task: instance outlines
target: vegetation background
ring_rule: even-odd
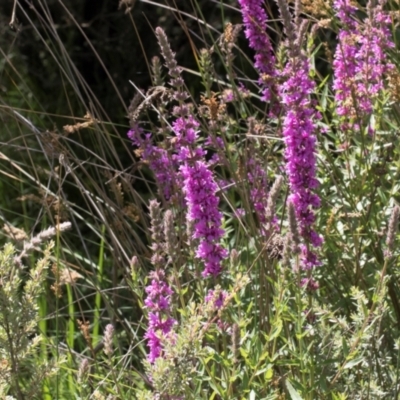
[[[242,31],[233,44],[234,56],[231,60],[222,40],[227,27],[243,24],[237,0],[158,1],[136,0],[106,1],[60,0],[0,1],[0,193],[1,245],[5,245],[0,260],[0,398],[119,399],[398,399],[400,386],[400,295],[397,247],[393,245],[398,219],[399,138],[398,77],[386,77],[386,87],[375,100],[372,118],[360,119],[360,131],[351,135],[343,130],[332,90],[333,58],[341,25],[330,1],[302,1],[301,18],[308,22],[302,45],[312,64],[311,74],[317,85],[313,98],[322,116],[323,135],[319,135],[318,175],[321,204],[316,225],[326,241],[321,252],[322,267],[314,273],[320,288],[313,294],[300,284],[301,274],[296,268],[286,268],[282,260],[283,240],[290,235],[287,200],[289,185],[286,178],[275,203],[280,240],[264,240],[258,226],[262,224],[251,206],[252,182],[243,171],[253,158],[260,162],[268,191],[283,173],[283,144],[278,133],[284,121],[280,118],[267,122],[267,110],[259,95],[258,73],[253,64],[254,53]],[[229,251],[224,277],[214,281],[202,280],[182,210],[162,197],[147,162],[127,138],[135,95],[159,84],[151,58],[161,55],[155,27],[163,28],[179,65],[203,132],[198,142],[204,145],[211,117],[203,110],[215,93],[231,88],[241,101],[229,103],[219,122],[225,146],[222,166],[213,167],[216,178],[235,187],[232,192],[219,191],[226,235],[222,242]],[[149,320],[145,303],[154,263],[162,217],[173,210],[180,259],[168,260],[166,281],[173,288],[174,318],[179,321],[173,345],[165,344],[164,358],[153,364],[146,361],[148,350],[144,337]],[[283,24],[277,1],[265,1],[263,5],[268,15],[268,31],[281,71],[288,59]],[[162,117],[153,109],[145,109],[138,121],[156,136],[161,149],[168,142],[159,135]],[[387,55],[397,71],[398,1],[385,2],[385,9],[391,12],[394,47]],[[368,14],[367,2],[358,1],[356,19],[363,26]],[[172,116],[169,104],[156,103],[166,119]],[[210,306],[210,289],[220,304],[220,311]],[[150,200],[160,201],[149,216]],[[283,1],[295,16],[296,4]],[[291,265],[298,266],[299,258],[293,251]],[[377,136],[365,134],[373,123]],[[165,68],[159,81],[170,79]],[[242,220],[236,214],[245,209]]]

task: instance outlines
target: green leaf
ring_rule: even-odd
[[[277,337],[278,337],[280,333],[282,330],[283,324],[281,319],[279,318],[278,320],[274,321],[273,326],[273,328],[270,336],[269,337],[269,341],[271,341]]]
[[[292,400],[303,400],[301,396],[299,394],[294,388],[289,381],[290,380],[286,380],[286,386],[288,390]]]
[[[332,400],[346,400],[346,395],[339,393],[337,395],[334,393],[332,393]]]
[[[266,381],[268,381],[272,379],[273,375],[273,370],[271,366],[269,366],[266,372],[264,377]]]
[[[360,356],[354,358],[349,361],[345,364],[344,369],[348,369],[352,368],[362,362],[364,357],[362,356],[364,355],[360,355]]]
[[[267,371],[267,368],[263,368],[259,370],[255,373],[255,376],[257,376],[261,374],[262,374]]]
[[[244,359],[247,359],[248,357],[248,353],[249,355],[248,351],[247,351],[243,348],[239,348],[239,351],[241,355]]]

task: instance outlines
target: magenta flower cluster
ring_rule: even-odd
[[[173,326],[177,322],[171,317],[170,313],[171,305],[170,300],[173,293],[172,289],[169,287],[165,281],[164,271],[158,270],[151,272],[150,276],[152,280],[150,285],[146,287],[147,296],[145,300],[145,305],[149,311],[148,317],[149,321],[148,328],[144,338],[147,338],[149,350],[148,359],[150,363],[154,363],[156,359],[162,355],[163,341],[167,339],[172,339],[171,335]]]
[[[222,218],[222,214],[218,211],[219,199],[216,194],[218,187],[208,166],[204,159],[206,151],[196,145],[197,139],[197,130],[200,124],[190,115],[187,117],[180,117],[173,124],[173,130],[176,136],[179,148],[178,158],[182,163],[180,170],[184,183],[183,188],[188,209],[187,214],[187,220],[194,222],[194,229],[193,238],[199,240],[196,256],[204,262],[205,267],[203,271],[203,277],[211,276],[216,277],[222,272],[222,260],[227,257],[227,250],[220,245],[220,241],[225,231],[221,228]]]
[[[286,80],[281,87],[282,102],[285,110],[285,116],[283,126],[283,134],[286,147],[285,153],[286,163],[286,170],[289,180],[291,193],[288,200],[293,203],[296,213],[301,235],[305,241],[302,251],[304,269],[310,269],[319,264],[315,253],[310,249],[310,245],[318,248],[322,243],[322,237],[312,228],[315,220],[314,210],[320,206],[320,200],[315,191],[319,184],[316,178],[316,128],[315,123],[316,113],[312,105],[310,96],[314,89],[314,84],[309,75],[309,62],[306,56],[299,51],[295,57],[291,57],[285,68],[284,73]]]
[[[382,9],[386,1],[382,0],[374,7],[370,1],[368,6],[369,12],[368,18],[363,25],[355,19],[356,9],[349,0],[335,0],[334,5],[338,18],[343,26],[338,35],[338,43],[333,64],[334,70],[334,80],[333,84],[338,115],[350,118],[367,116],[372,112],[374,98],[384,88],[383,76],[394,66],[387,62],[385,52],[389,49],[394,47],[389,30],[389,26],[391,22],[389,15]]]
[[[165,149],[152,145],[151,134],[144,134],[141,128],[135,126],[127,133],[134,145],[139,146],[142,152],[142,158],[148,162],[155,175],[158,184],[167,200],[171,198],[177,188],[182,187],[187,207],[187,220],[194,223],[193,239],[200,241],[195,256],[204,262],[203,277],[217,277],[222,271],[222,260],[227,257],[227,251],[219,243],[225,231],[221,228],[222,222],[222,214],[218,211],[219,199],[217,195],[218,187],[209,166],[209,162],[205,161],[206,151],[201,147],[197,145],[199,124],[189,111],[189,107],[183,103],[174,107],[174,115],[179,116],[172,124],[172,131],[175,135],[174,146],[174,152],[168,153]],[[174,83],[179,82],[178,69],[175,63],[169,63],[175,66],[173,72]],[[184,94],[177,99],[186,98],[188,94]],[[162,52],[168,54],[170,50]],[[209,161],[214,162],[215,158]]]
[[[315,86],[309,75],[309,61],[299,47],[303,39],[295,36],[299,31],[290,20],[290,13],[286,2],[278,1],[286,32],[292,38],[287,42],[288,61],[284,70],[280,75],[275,69],[275,60],[272,54],[272,48],[266,30],[267,16],[262,6],[264,0],[239,0],[246,30],[246,36],[249,40],[250,46],[257,52],[255,65],[261,74],[267,74],[271,76],[279,76],[284,81],[278,88],[284,114],[283,133],[285,144],[286,171],[289,179],[290,191],[289,201],[293,203],[300,229],[300,233],[304,240],[302,251],[302,265],[304,269],[310,269],[320,264],[311,246],[318,247],[322,244],[322,238],[313,228],[315,220],[314,210],[320,206],[320,200],[315,191],[318,185],[316,177],[316,132],[315,119],[317,115],[310,98]],[[254,197],[259,197],[263,200],[258,193],[253,193]],[[261,207],[262,202],[256,202],[257,207]],[[266,91],[267,99],[270,92]]]
[[[249,41],[249,46],[256,52],[254,65],[260,74],[259,84],[262,86],[262,99],[267,102],[271,100],[272,93],[277,91],[274,87],[274,77],[277,75],[275,65],[275,59],[271,43],[268,35],[266,31],[267,25],[267,15],[262,5],[265,0],[239,0],[243,20],[245,28],[245,33],[246,37]]]
[[[355,77],[357,68],[357,47],[356,45],[358,36],[357,25],[355,21],[352,17],[356,10],[349,0],[336,0],[334,6],[337,11],[337,15],[343,25],[343,29],[340,30],[338,36],[338,45],[336,49],[335,58],[333,62],[334,72],[334,77],[333,88],[335,92],[335,99],[337,103],[337,113],[341,116],[350,115],[352,108],[352,92],[354,87],[353,78]]]
[[[384,75],[391,70],[395,66],[386,60],[386,51],[394,47],[389,28],[391,24],[391,19],[389,14],[382,9],[387,0],[382,0],[376,5],[369,0],[370,15],[360,36],[360,48],[358,53],[359,67],[358,65],[359,82],[357,88],[357,92],[359,92],[362,100],[360,107],[365,114],[371,113],[373,109],[373,100],[384,87]]]
[[[206,296],[205,297],[205,302],[208,303],[212,303],[212,307],[216,310],[219,310],[224,305],[225,301],[228,296],[228,292],[224,290],[209,290]]]
[[[219,200],[217,194],[218,187],[209,168],[210,163],[205,161],[206,151],[201,147],[197,145],[199,124],[192,114],[190,105],[184,102],[189,96],[185,89],[181,71],[175,59],[175,55],[171,49],[164,31],[160,28],[156,28],[156,33],[166,65],[168,69],[174,91],[173,97],[179,104],[173,108],[173,114],[176,118],[172,125],[172,131],[176,136],[174,141],[175,149],[173,159],[179,166],[179,177],[183,182],[183,191],[187,208],[187,220],[193,224],[194,231],[192,239],[197,239],[199,243],[195,256],[204,262],[203,277],[211,276],[216,277],[222,272],[222,260],[227,257],[227,251],[219,243],[224,233],[222,227],[222,214],[218,211]]]
[[[163,148],[156,146],[152,143],[152,133],[144,133],[143,129],[138,125],[134,125],[128,132],[127,136],[132,142],[132,144],[137,146],[142,152],[141,156],[143,161],[148,163],[155,176],[156,182],[162,194],[166,200],[170,200],[179,185],[179,178],[176,172],[177,166],[171,155]]]

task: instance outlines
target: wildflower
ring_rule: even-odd
[[[218,209],[219,199],[216,194],[218,187],[208,166],[204,159],[206,151],[196,145],[197,139],[197,130],[199,124],[192,115],[185,117],[181,117],[174,121],[173,126],[173,130],[176,136],[176,145],[180,147],[176,158],[181,162],[180,171],[183,181],[183,189],[187,206],[187,220],[193,223],[193,230],[192,239],[198,239],[199,242],[196,253],[196,257],[200,258],[204,263],[205,267],[203,273],[204,277],[212,276],[216,278],[222,271],[221,261],[227,257],[227,251],[219,243],[224,233],[224,229],[221,229],[222,219],[222,215]]]
[[[276,93],[273,82],[276,75],[275,60],[271,43],[266,31],[267,14],[262,6],[264,0],[239,0],[243,20],[245,28],[245,35],[249,42],[250,47],[256,52],[254,65],[260,75],[259,83],[262,87],[262,99],[267,102],[271,100],[272,91]]]
[[[177,118],[172,124],[172,131],[176,137],[170,142],[174,146],[171,153],[161,148],[151,145],[151,134],[144,135],[142,130],[137,126],[133,126],[128,135],[136,146],[140,147],[143,159],[148,162],[155,174],[157,182],[161,188],[166,199],[172,198],[175,188],[183,188],[187,208],[187,225],[190,230],[188,241],[192,244],[194,239],[198,239],[198,244],[196,256],[204,261],[205,267],[203,276],[218,276],[222,272],[221,262],[227,255],[227,251],[218,243],[224,232],[221,228],[222,220],[222,215],[218,210],[219,199],[216,194],[218,187],[209,168],[209,163],[205,161],[206,151],[197,145],[199,123],[192,115],[192,107],[184,102],[189,96],[185,89],[180,67],[178,66],[165,33],[161,28],[157,28],[156,33],[164,60],[169,72],[171,79],[170,83],[174,90],[172,98],[180,104],[174,107],[172,114]],[[157,348],[157,342],[153,334],[149,338]],[[222,141],[215,140],[219,147],[223,145]],[[212,161],[216,161],[215,157]]]
[[[337,10],[337,15],[343,26],[338,35],[338,42],[333,63],[334,73],[334,77],[333,88],[335,92],[335,99],[338,105],[337,112],[339,116],[349,116],[354,113],[352,109],[354,89],[354,80],[356,75],[357,65],[357,56],[358,48],[357,44],[359,33],[357,25],[354,19],[356,8],[350,2],[350,0],[336,0],[333,7]]]
[[[240,255],[238,251],[235,248],[231,250],[230,257],[230,262],[232,267],[235,267],[238,263],[240,259]]]
[[[187,218],[194,222],[194,227],[193,238],[199,240],[196,256],[204,261],[205,267],[203,274],[204,277],[212,276],[217,277],[222,271],[221,261],[227,257],[227,251],[219,243],[225,231],[221,228],[222,215],[218,210],[219,198],[215,195],[218,188],[210,171],[204,161],[199,160],[192,163],[185,163],[180,170],[184,179],[184,188],[185,196],[188,208]]]
[[[212,307],[215,309],[220,309],[224,304],[226,298],[227,298],[228,294],[226,291],[222,290],[218,287],[214,290],[209,290],[205,298],[205,302],[208,303],[212,303]]]
[[[320,264],[310,246],[319,247],[322,243],[322,237],[316,233],[313,227],[315,220],[314,210],[320,206],[320,199],[314,192],[319,184],[316,178],[316,132],[315,119],[318,117],[313,107],[310,97],[314,89],[315,85],[309,76],[309,60],[302,50],[292,44],[295,42],[289,42],[288,47],[289,60],[283,72],[284,82],[280,87],[280,93],[285,114],[283,125],[283,132],[285,147],[286,171],[289,179],[290,189],[289,202],[293,204],[300,233],[305,243],[302,249],[302,266],[305,270]],[[289,11],[285,2],[279,1],[281,15],[287,15]],[[285,28],[287,32],[292,32],[292,25]],[[301,39],[296,38],[296,43]]]
[[[141,158],[147,163],[148,163],[155,176],[156,182],[162,194],[167,201],[173,198],[176,191],[175,188],[179,186],[179,177],[176,172],[177,167],[172,157],[167,150],[152,144],[152,135],[149,133],[145,134],[142,128],[136,125],[131,128],[127,135],[134,145],[139,146]]]
[[[321,199],[312,191],[318,187],[318,182],[316,178],[316,164],[315,151],[316,145],[315,126],[313,120],[315,116],[310,104],[309,96],[313,90],[314,86],[308,75],[308,61],[300,54],[298,59],[289,61],[285,71],[288,79],[282,88],[282,98],[286,111],[283,133],[286,147],[285,156],[287,162],[286,169],[289,178],[291,193],[289,200],[293,203],[300,229],[301,236],[317,247],[321,245],[322,240],[311,227],[316,219],[312,210],[319,207]]]
[[[235,95],[232,89],[225,89],[222,93],[221,97],[223,102],[226,103],[232,102],[235,101]]]
[[[345,116],[349,118],[369,116],[373,109],[373,100],[384,87],[383,76],[393,68],[392,64],[386,61],[385,51],[395,46],[390,38],[389,25],[391,21],[389,15],[382,9],[387,0],[380,0],[377,5],[372,6],[372,1],[368,2],[369,16],[363,26],[354,19],[355,14],[357,9],[347,0],[335,0],[334,5],[339,19],[343,26],[338,35],[338,43],[333,64],[334,70],[334,80],[333,87],[337,104],[337,112],[339,116]]]
[[[171,305],[170,300],[173,293],[172,289],[167,284],[164,280],[165,276],[164,272],[160,270],[149,273],[152,280],[150,285],[146,289],[147,296],[145,300],[145,305],[149,310],[149,322],[147,331],[145,337],[148,341],[149,350],[148,359],[150,363],[154,363],[157,358],[161,356],[163,345],[163,340],[170,338],[173,325],[177,322],[171,317],[170,312]]]
[[[306,289],[310,291],[314,291],[318,289],[319,288],[319,284],[314,279],[310,278],[303,278],[301,281],[301,286],[306,288]]]
[[[269,237],[273,232],[276,227],[277,220],[275,214],[275,208],[276,198],[279,192],[279,189],[282,183],[282,178],[278,177],[270,193],[268,191],[268,185],[267,176],[265,171],[261,164],[256,158],[249,156],[246,162],[247,176],[247,181],[250,191],[250,200],[261,226],[260,231],[265,237]]]
[[[357,57],[360,61],[357,67],[357,72],[359,77],[356,91],[359,101],[358,106],[365,115],[371,114],[373,107],[373,100],[384,87],[383,75],[390,71],[395,65],[386,62],[386,58],[385,51],[395,46],[390,37],[389,25],[392,23],[389,14],[383,11],[383,7],[387,0],[380,0],[378,4],[373,5],[371,0],[370,0],[367,7],[370,15],[365,24],[362,35],[360,35],[360,47]]]

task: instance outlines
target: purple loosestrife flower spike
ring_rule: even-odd
[[[173,326],[176,322],[171,316],[171,304],[170,300],[173,293],[172,289],[167,284],[165,281],[165,275],[163,271],[159,270],[150,273],[151,283],[146,289],[147,296],[145,300],[145,306],[148,308],[149,312],[148,316],[149,320],[148,328],[145,337],[148,341],[149,350],[148,359],[150,363],[154,363],[157,358],[162,356],[163,341],[171,339],[171,333]]]
[[[130,129],[127,135],[134,145],[140,148],[141,154],[141,158],[147,163],[148,163],[155,176],[156,181],[161,193],[167,201],[173,198],[176,192],[175,188],[180,187],[179,178],[177,175],[177,165],[167,150],[153,145],[152,142],[152,135],[149,133],[144,133],[143,129],[136,125]]]
[[[150,363],[154,363],[156,359],[162,355],[163,341],[171,338],[171,330],[176,321],[171,316],[171,306],[170,299],[173,293],[172,289],[168,285],[165,281],[165,274],[161,268],[165,265],[164,254],[165,249],[164,236],[164,227],[160,206],[156,200],[151,200],[149,206],[151,222],[152,244],[153,255],[151,261],[157,270],[150,273],[151,284],[146,287],[147,296],[144,303],[149,312],[148,317],[149,320],[148,327],[145,337],[148,341],[149,350],[148,359]]]
[[[307,290],[312,292],[318,289],[319,288],[319,284],[314,279],[310,277],[311,278],[303,278],[301,281],[301,285],[302,287],[306,287]]]
[[[197,249],[196,256],[204,262],[205,266],[203,273],[204,277],[212,276],[217,277],[222,271],[221,261],[227,257],[227,251],[218,243],[225,232],[221,229],[222,219],[222,215],[218,210],[219,199],[216,194],[218,187],[213,178],[212,174],[204,160],[205,151],[196,146],[198,122],[191,116],[178,118],[173,124],[173,129],[177,138],[177,142],[181,147],[178,157],[182,162],[180,169],[184,182],[184,189],[185,197],[188,208],[187,215],[187,219],[194,222],[193,231],[193,238],[199,240],[199,245]]]
[[[322,238],[313,228],[315,217],[313,209],[320,207],[320,199],[314,192],[319,183],[316,178],[316,131],[315,120],[317,116],[310,98],[315,86],[314,82],[309,78],[309,60],[302,50],[294,46],[292,42],[288,42],[288,51],[290,58],[283,72],[284,82],[280,87],[280,92],[284,109],[283,133],[285,146],[286,171],[289,179],[290,191],[289,202],[293,203],[301,235],[305,243],[302,249],[302,268],[309,269],[320,264],[315,254],[311,249],[311,246],[318,247],[322,244]],[[284,9],[281,9],[281,14],[288,12],[286,3],[278,0],[278,5],[284,3]]]
[[[385,51],[394,47],[389,28],[391,21],[389,14],[382,9],[386,1],[382,0],[377,3],[370,0],[367,6],[370,10],[369,17],[364,26],[364,30],[360,36],[360,47],[357,58],[361,61],[357,67],[359,82],[356,89],[360,99],[358,105],[362,112],[366,115],[370,114],[373,109],[373,99],[383,90],[384,86],[383,75],[395,67],[393,64],[387,62]]]
[[[222,215],[218,210],[219,199],[216,194],[218,187],[204,158],[207,152],[197,145],[199,123],[190,112],[190,108],[182,102],[189,96],[184,89],[184,82],[181,76],[181,72],[175,60],[175,56],[170,47],[165,33],[161,28],[157,28],[156,33],[166,65],[172,78],[171,84],[176,90],[175,99],[179,102],[179,106],[175,107],[173,114],[178,117],[172,124],[172,129],[176,137],[175,144],[177,151],[174,160],[180,164],[179,170],[183,183],[183,189],[188,210],[187,214],[188,226],[193,224],[193,235],[187,240],[198,239],[199,244],[196,253],[196,257],[202,260],[205,265],[203,277],[218,276],[222,271],[221,261],[227,257],[227,251],[218,243],[225,232],[221,229],[222,221]]]
[[[260,225],[261,234],[266,237],[270,236],[273,230],[276,220],[274,213],[274,201],[271,202],[270,194],[268,192],[268,183],[266,169],[254,155],[256,153],[254,148],[250,146],[247,153],[248,155],[245,164],[247,182],[249,189],[249,199],[251,202]],[[248,123],[249,135],[256,136],[262,135],[261,129],[257,125],[256,118],[250,117],[247,122]]]
[[[151,228],[150,228],[152,235],[151,234],[152,242],[152,250],[155,251],[163,250],[164,246],[163,243],[164,241],[163,222],[160,205],[156,200],[150,200],[149,205],[149,211],[151,223]]]
[[[360,25],[354,18],[357,9],[351,5],[350,0],[335,0],[334,6],[338,18],[342,24],[338,37],[338,43],[333,64],[334,70],[334,77],[333,88],[335,92],[335,99],[338,105],[337,114],[353,120],[355,116],[362,117],[368,116],[373,110],[373,100],[384,87],[383,75],[395,67],[386,61],[385,51],[394,47],[389,28],[391,21],[389,15],[382,9],[387,0],[380,0],[374,7],[371,0],[368,4],[369,16],[364,25]]]
[[[224,305],[225,301],[228,296],[228,292],[224,291],[226,290],[221,290],[221,289],[218,285],[215,290],[209,290],[206,296],[205,297],[205,302],[207,303],[211,303],[214,310],[218,310],[222,308]]]
[[[275,59],[271,43],[266,31],[267,14],[262,6],[264,0],[239,0],[243,20],[245,28],[245,34],[250,46],[256,52],[254,65],[260,74],[259,84],[262,86],[262,99],[267,102],[271,100],[271,96],[272,92],[277,93],[276,89],[274,86],[274,77],[276,77]]]
[[[279,188],[275,187],[274,194],[275,198],[271,198],[272,191],[268,194],[268,185],[266,172],[259,161],[253,157],[250,156],[246,161],[247,182],[249,186],[250,198],[251,202],[260,224],[260,231],[263,236],[269,237],[272,233],[276,224],[275,209],[275,203]]]
[[[188,204],[188,218],[195,221],[194,230],[194,238],[200,240],[196,256],[204,261],[205,265],[203,276],[218,276],[222,271],[221,261],[227,257],[227,251],[219,243],[225,231],[221,228],[222,215],[218,210],[219,198],[216,196],[217,186],[212,177],[211,173],[203,161],[196,161],[194,165],[187,165],[182,166],[181,171],[184,178],[184,190],[186,194],[186,200]]]
[[[356,94],[355,89],[355,83],[358,60],[357,61],[359,29],[354,17],[357,9],[350,2],[350,0],[336,0],[333,7],[336,9],[337,15],[343,26],[338,35],[338,42],[333,63],[334,75],[333,88],[335,92],[335,99],[338,106],[337,110],[338,116],[345,116],[349,117],[355,114],[353,106],[353,98]]]

